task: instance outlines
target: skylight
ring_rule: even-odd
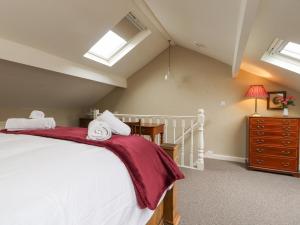
[[[87,52],[103,59],[108,60],[117,52],[123,47],[124,47],[127,42],[121,37],[112,31],[110,30]]]
[[[286,41],[285,40],[275,39],[269,48],[264,54],[261,59],[263,61],[274,65],[291,71],[300,74],[300,44],[295,43]]]
[[[84,57],[94,61],[111,67],[121,59],[140,43],[147,37],[151,34],[151,31],[144,26],[134,14],[130,12],[117,24],[113,27],[98,41],[84,54]]]
[[[292,42],[288,42],[285,46],[280,52],[280,53],[288,56],[300,60],[300,44],[297,44]]]

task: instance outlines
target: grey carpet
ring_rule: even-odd
[[[243,164],[216,160],[206,159],[205,171],[201,172],[195,170],[183,169],[187,179],[178,182],[178,203],[179,211],[182,217],[181,225],[300,225],[300,179],[289,176],[260,172],[246,170]]]

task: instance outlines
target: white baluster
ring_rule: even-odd
[[[122,117],[122,121],[125,122],[126,122],[125,119],[125,117]]]
[[[181,147],[181,166],[184,166],[184,161],[185,141],[184,135],[185,129],[185,121],[183,118],[181,122],[182,132]]]
[[[157,143],[160,144],[161,142],[161,135],[157,135]],[[158,117],[156,120],[157,125],[158,124],[160,124],[160,120]]]
[[[194,166],[193,163],[194,162],[193,157],[194,151],[193,153],[194,149],[194,134],[193,130],[194,122],[195,121],[191,120],[191,136],[190,151],[190,167],[193,167]]]
[[[175,144],[176,140],[176,119],[173,119],[173,144]]]
[[[204,122],[205,118],[204,111],[203,109],[199,109],[198,112],[197,116],[197,120],[199,124],[198,125],[198,133],[199,133],[198,147],[197,152],[198,150],[198,158],[196,164],[197,169],[202,170],[204,170]]]
[[[129,117],[128,120],[128,122],[131,122],[131,117]]]
[[[149,118],[149,123],[153,123],[153,119],[151,118]]]
[[[166,143],[168,143],[168,119],[164,119],[164,136],[165,134],[164,141]]]

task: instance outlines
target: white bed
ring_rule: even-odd
[[[5,134],[0,133],[0,225],[116,225],[125,224],[132,225],[146,224],[153,213],[152,210],[139,208],[137,203],[133,185],[126,168],[119,158],[106,149],[72,142],[33,136]]]

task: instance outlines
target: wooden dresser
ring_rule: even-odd
[[[248,149],[247,162],[248,168],[258,170],[291,174],[298,177],[299,157],[299,118],[269,117],[248,117]]]

